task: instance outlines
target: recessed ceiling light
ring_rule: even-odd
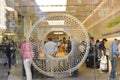
[[[79,4],[80,2],[81,4],[82,0],[77,0]]]
[[[63,31],[65,29],[61,28],[52,28],[52,31]]]
[[[11,7],[5,7],[6,10],[11,11],[16,11]]]
[[[54,12],[58,11],[56,12],[66,11],[66,6],[63,5],[66,5],[67,4],[67,0],[59,0],[61,1],[55,0],[35,0],[37,4],[42,12]],[[42,5],[44,6],[39,6]],[[62,4],[63,6],[61,6]]]
[[[64,20],[47,20],[47,21],[49,24],[50,25],[64,25]]]
[[[54,34],[63,34],[63,32],[54,32]]]

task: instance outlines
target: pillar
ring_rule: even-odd
[[[32,22],[30,16],[25,16],[24,19],[24,36],[27,37],[28,37],[29,32],[32,26]]]

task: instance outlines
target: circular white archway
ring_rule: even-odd
[[[58,13],[56,14],[54,14],[46,15],[46,17],[38,20],[33,26],[30,32],[29,33],[28,39],[31,38],[35,40],[33,41],[37,42],[36,46],[38,47],[38,51],[37,55],[36,53],[34,54],[36,55],[33,60],[33,64],[36,69],[43,74],[48,76],[59,77],[63,77],[70,76],[70,73],[79,68],[84,62],[87,56],[89,47],[89,37],[87,31],[82,23],[76,18],[68,14]],[[54,65],[52,66],[46,65],[46,60],[44,56],[44,50],[43,52],[45,37],[51,32],[53,31],[57,32],[61,32],[62,31],[67,33],[70,38],[72,44],[72,48],[70,52],[70,53],[63,57],[57,58],[59,57],[55,57],[49,56],[48,59],[53,63],[49,63],[50,65]],[[52,67],[52,70],[48,71],[47,72],[46,67]]]

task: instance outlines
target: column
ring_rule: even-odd
[[[28,37],[29,32],[32,26],[32,22],[30,16],[25,16],[24,19],[24,36],[27,37]]]

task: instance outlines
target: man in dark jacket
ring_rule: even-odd
[[[6,45],[5,46],[6,48],[5,52],[8,59],[8,64],[10,70],[11,68],[11,46],[8,39],[7,41],[6,39]],[[10,74],[10,71],[7,73]]]
[[[100,53],[99,51],[100,59],[102,55],[106,55],[106,49],[105,44],[107,41],[107,39],[106,38],[102,38],[104,39],[100,42],[99,47],[99,49]]]
[[[71,42],[72,41],[68,40],[67,45],[67,52],[70,53],[71,49],[71,45],[72,47],[71,43]]]

